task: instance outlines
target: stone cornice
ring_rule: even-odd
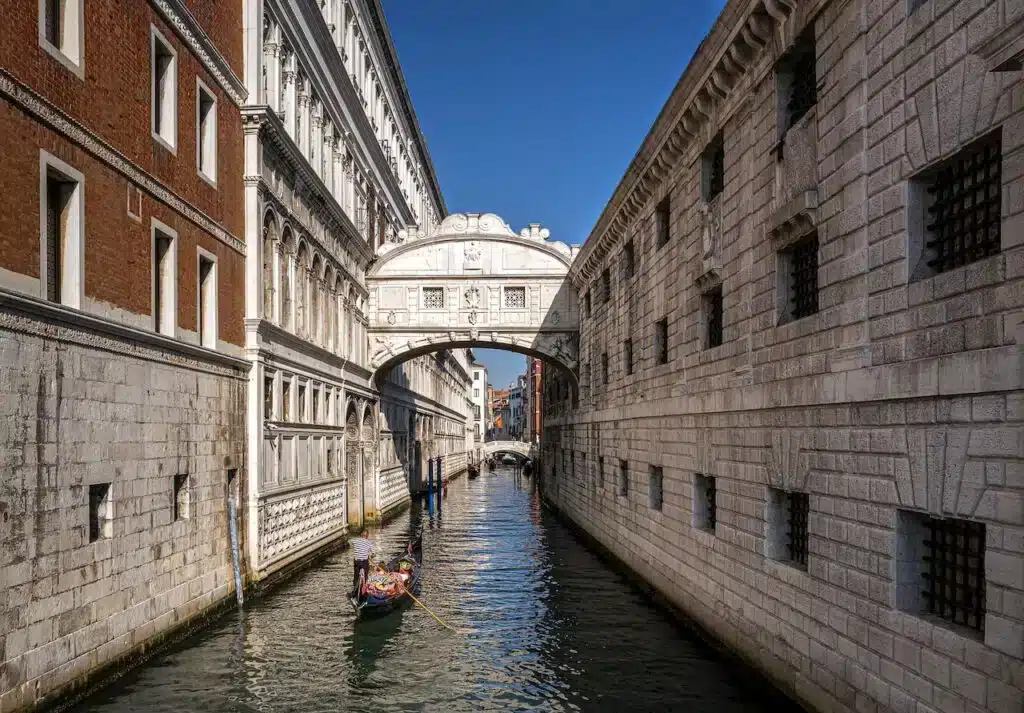
[[[216,46],[181,0],[150,0],[151,5],[158,11],[200,62],[229,98],[240,108],[245,102],[248,96],[243,81],[236,76],[226,59],[222,56]]]
[[[336,368],[341,374],[347,370],[365,378],[369,377],[371,373],[368,369],[327,349],[321,347],[266,320],[246,320],[247,329],[251,327],[251,322],[258,322],[257,332],[260,338],[274,344],[279,344],[305,356],[312,358],[324,365]],[[279,353],[267,350],[275,362],[287,361],[298,367],[307,368],[302,365],[287,359]],[[346,390],[353,385],[346,384]]]
[[[312,189],[304,191],[296,184],[295,191],[301,194],[328,229],[340,236],[344,244],[357,258],[361,267],[365,269],[373,257],[372,249],[361,236],[349,217],[310,165],[284,127],[276,113],[265,106],[249,106],[242,109],[243,128],[247,131],[259,131],[263,140],[272,143],[281,158],[302,183]],[[252,177],[265,185],[261,176]],[[268,186],[267,194],[276,198]]]
[[[106,165],[124,176],[130,181],[238,253],[245,255],[245,244],[209,216],[179,196],[166,185],[130,160],[100,136],[78,122],[0,67],[0,97],[5,97],[21,109],[80,147]]]
[[[716,118],[718,108],[722,106],[746,73],[759,59],[762,49],[771,42],[779,26],[793,14],[797,0],[730,0],[698,49],[648,133],[569,271],[569,278],[579,290],[603,269],[603,260],[642,212],[688,148],[703,136],[703,128]]]
[[[0,328],[12,331],[113,353],[123,356],[147,360],[238,379],[247,379],[250,365],[246,360],[195,345],[157,333],[139,329],[58,304],[14,292],[0,287]]]

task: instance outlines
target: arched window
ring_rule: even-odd
[[[310,288],[309,292],[310,314],[308,333],[310,341],[318,344],[322,342],[322,325],[320,305],[322,260],[318,254],[313,259],[309,280]]]
[[[263,281],[263,318],[269,320],[273,320],[275,312],[274,265],[274,255],[277,248],[277,234],[273,216],[269,211],[264,217],[263,234],[263,267],[262,271]]]
[[[295,333],[304,338],[307,334],[308,294],[309,267],[308,258],[308,250],[305,244],[300,242],[295,265]]]
[[[282,327],[289,330],[293,330],[293,295],[291,273],[291,265],[294,248],[293,237],[289,228],[284,229],[279,260],[280,276],[280,286],[282,299],[280,323]]]
[[[347,339],[346,340],[346,358],[353,360],[357,359],[353,350],[354,344],[353,334],[354,328],[354,321],[355,297],[354,289],[350,287],[345,306],[345,319]]]

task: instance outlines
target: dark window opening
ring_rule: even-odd
[[[796,39],[792,48],[784,55],[779,64],[779,72],[785,77],[786,87],[784,100],[787,119],[785,126],[786,131],[792,127],[807,114],[817,101],[816,51],[813,22]]]
[[[633,371],[633,345],[631,339],[626,339],[623,344],[623,350],[624,368],[626,375],[632,375]]]
[[[670,230],[670,200],[667,195],[657,206],[655,212],[657,246],[660,248],[668,243],[671,237]]]
[[[607,353],[602,353],[601,359],[602,377],[602,381],[605,386],[609,383],[609,362]]]
[[[89,542],[94,542],[101,538],[107,538],[111,536],[112,505],[110,495],[111,483],[91,484],[89,488]]]
[[[623,255],[623,276],[626,280],[634,276],[635,270],[635,259],[634,242],[631,240],[625,244]]]
[[[720,346],[723,342],[723,328],[724,310],[723,291],[722,286],[718,285],[704,295],[704,303],[706,318],[706,348],[712,348]]]
[[[819,311],[818,267],[819,242],[817,233],[813,232],[810,236],[793,245],[781,254],[780,268],[785,272],[782,276],[785,286],[785,298],[781,308],[782,322],[800,319],[816,313]]]
[[[659,466],[651,466],[649,476],[649,490],[650,508],[658,511],[662,510],[663,500],[663,468]]]
[[[710,531],[715,531],[717,520],[716,479],[711,476],[696,474],[694,480],[694,509],[695,523],[698,528]]]
[[[63,262],[65,255],[67,236],[67,216],[73,184],[52,176],[46,176],[46,296],[50,302],[61,302],[63,278]]]
[[[669,360],[668,333],[668,322],[667,318],[663,318],[656,323],[655,328],[655,343],[657,362],[659,364],[667,364]]]
[[[720,131],[705,149],[702,158],[702,190],[705,201],[710,202],[724,191],[724,145],[723,136]]]
[[[628,462],[623,460],[619,464],[619,471],[618,494],[621,496],[627,496],[629,487]]]
[[[602,273],[602,297],[604,303],[608,303],[611,299],[611,288],[610,269],[606,268]]]
[[[805,493],[792,492],[787,494],[788,502],[788,519],[787,548],[788,559],[794,564],[803,568],[807,568],[808,550],[808,539],[809,496]]]
[[[603,455],[598,457],[597,478],[597,487],[602,488],[604,487],[604,459]]]
[[[924,544],[924,589],[922,593],[926,611],[953,623],[983,631],[985,615],[985,569],[984,564],[985,526],[981,523],[955,519],[940,519],[928,517],[925,521],[926,537]]]

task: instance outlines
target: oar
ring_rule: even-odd
[[[399,587],[417,604],[425,610],[439,623],[446,628],[458,634],[464,635],[468,635],[469,632],[458,630],[449,625],[436,614],[432,611],[407,588],[403,584],[399,583]]]

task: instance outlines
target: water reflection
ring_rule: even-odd
[[[438,625],[426,612],[414,607],[377,619],[355,621],[344,594],[351,581],[351,554],[343,551],[251,605],[245,613],[229,615],[208,630],[129,675],[78,709],[99,712],[150,711],[272,712],[365,711],[650,711],[666,709],[723,713],[796,710],[792,705],[750,689],[747,675],[732,670],[701,644],[680,631],[582,546],[542,509],[529,478],[515,477],[513,469],[499,469],[472,481],[455,481],[442,508],[417,505],[375,534],[382,558],[402,552],[408,543],[422,537],[424,572],[420,598],[444,620],[467,635],[456,634]]]

